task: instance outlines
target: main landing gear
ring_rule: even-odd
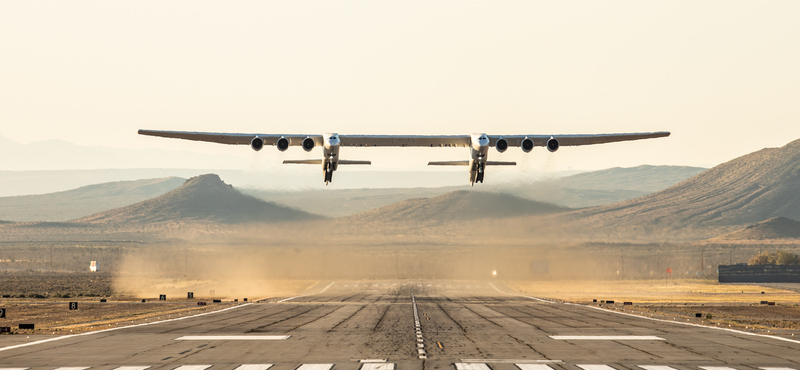
[[[476,166],[476,173],[477,171],[475,182],[483,183],[484,175],[484,170],[485,164],[479,162]]]

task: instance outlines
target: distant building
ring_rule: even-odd
[[[719,276],[718,281],[721,283],[800,283],[800,265],[748,265],[743,263],[734,265],[719,265]]]
[[[95,261],[91,261],[90,266],[90,271],[92,272],[96,272],[97,270],[97,262]]]

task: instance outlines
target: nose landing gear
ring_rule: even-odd
[[[326,162],[324,170],[324,179],[326,186],[332,181],[333,170],[332,169],[331,162]]]

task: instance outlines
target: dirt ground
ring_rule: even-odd
[[[577,303],[587,304],[637,315],[667,320],[742,330],[756,333],[800,338],[800,284],[786,284],[763,286],[744,284],[720,284],[713,280],[700,280],[691,279],[666,282],[662,280],[578,281],[556,282],[517,282],[508,284],[526,294]],[[761,304],[762,301],[775,302],[775,305]],[[613,304],[601,303],[612,299]],[[633,305],[623,305],[630,301]]]

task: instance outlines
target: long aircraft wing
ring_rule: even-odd
[[[252,139],[257,136],[264,140],[264,145],[275,145],[278,139],[282,137],[289,139],[291,146],[298,146],[302,145],[302,140],[308,137],[312,137],[317,145],[322,145],[322,135],[299,135],[295,134],[289,135],[246,133],[220,133],[198,132],[172,131],[150,130],[139,130],[138,133],[142,135],[198,141],[235,145],[249,145]]]
[[[361,147],[469,147],[471,140],[471,136],[467,135],[339,135],[340,146]],[[282,137],[289,139],[291,146],[302,146],[302,140],[309,137],[314,139],[317,145],[322,145],[322,135],[278,134],[261,134],[190,132],[178,131],[138,130],[139,134],[143,135],[237,145],[249,145],[252,139],[257,136],[264,140],[264,145],[273,145]],[[649,133],[621,133],[617,134],[569,135],[489,135],[490,141],[490,146],[494,146],[498,139],[502,138],[508,141],[509,146],[520,147],[525,137],[533,140],[535,146],[545,146],[547,141],[551,138],[556,138],[561,146],[577,146],[664,137],[669,136],[670,132],[651,132]]]
[[[600,144],[606,143],[647,139],[665,137],[670,136],[670,132],[651,132],[649,133],[627,133],[577,135],[573,134],[559,135],[488,135],[490,139],[490,146],[494,146],[497,140],[501,138],[507,140],[510,147],[520,147],[522,142],[525,138],[529,138],[533,140],[535,146],[545,146],[550,137],[558,140],[560,146],[574,146]]]

